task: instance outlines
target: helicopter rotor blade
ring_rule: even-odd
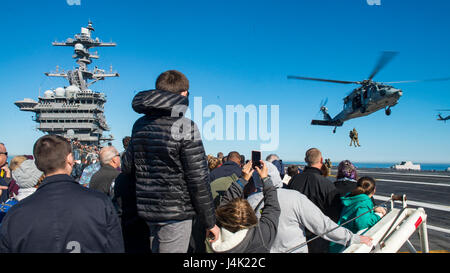
[[[329,79],[313,78],[309,77],[293,76],[287,76],[288,79],[294,79],[307,80],[318,81],[329,82],[345,84],[360,84],[360,82],[354,81],[349,81],[333,80]]]
[[[448,78],[437,78],[433,79],[419,80],[400,81],[386,82],[383,83],[389,84],[406,83],[423,82],[427,82],[442,81],[446,81],[450,80],[450,77],[446,77]]]
[[[378,72],[386,66],[398,53],[399,52],[389,51],[384,51],[386,52],[382,52],[382,54],[378,60],[378,61],[372,72],[369,77],[369,80],[372,80]]]

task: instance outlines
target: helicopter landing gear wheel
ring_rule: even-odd
[[[333,134],[337,133],[336,132],[336,128],[337,128],[336,126],[333,130]]]
[[[388,117],[391,113],[391,111],[390,107],[389,107],[385,109],[385,113]]]

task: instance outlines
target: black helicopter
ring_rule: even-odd
[[[334,126],[333,134],[338,126],[342,126],[344,122],[350,119],[366,116],[381,109],[385,109],[385,114],[389,116],[391,113],[391,107],[395,106],[403,93],[401,89],[395,88],[387,84],[416,82],[427,81],[433,81],[450,80],[450,77],[446,78],[422,80],[388,82],[384,83],[376,82],[372,80],[378,72],[386,66],[398,53],[396,52],[387,51],[382,53],[377,63],[368,79],[361,81],[347,81],[305,77],[297,76],[288,76],[287,79],[293,79],[308,80],[346,84],[358,84],[362,86],[356,88],[348,95],[343,99],[344,103],[343,110],[333,118],[328,113],[328,109],[325,107],[327,100],[321,104],[320,109],[324,116],[324,120],[311,120],[312,125]]]
[[[450,119],[450,115],[449,115],[445,117],[442,116],[440,112],[437,116],[438,116],[437,120],[446,122],[446,121]],[[450,109],[438,109],[435,111],[450,111]]]

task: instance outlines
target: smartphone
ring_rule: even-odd
[[[252,151],[252,168],[255,168],[257,166],[259,168],[261,168],[261,162],[260,164],[261,156],[261,152],[259,151]]]

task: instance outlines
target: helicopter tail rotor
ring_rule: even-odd
[[[320,107],[320,108],[325,107],[328,102],[328,97],[326,98],[321,100]]]
[[[326,98],[321,100],[319,107],[319,111],[317,112],[316,116],[320,114],[319,113],[323,112],[322,113],[329,111],[328,110],[326,107],[326,105],[328,102],[328,97]]]

